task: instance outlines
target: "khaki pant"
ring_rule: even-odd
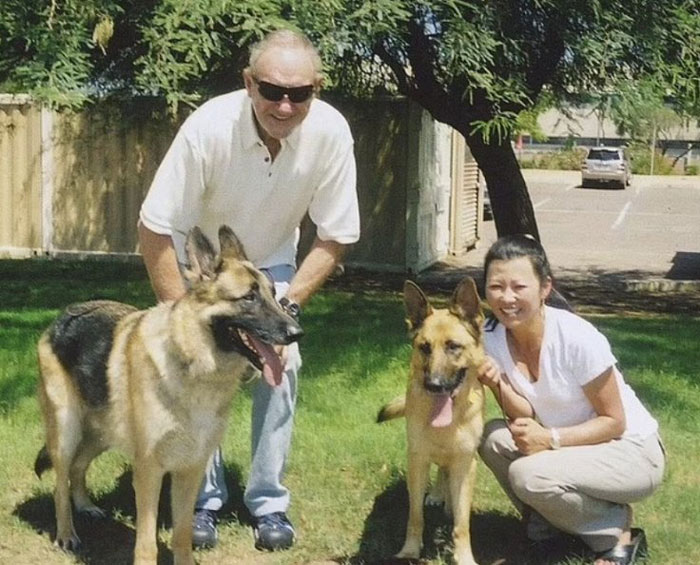
[[[615,545],[628,520],[628,505],[649,496],[660,484],[663,476],[665,457],[659,438],[655,435],[644,440],[620,439],[597,445],[577,446],[545,451],[524,457],[517,449],[510,433],[503,420],[492,420],[486,424],[479,452],[484,462],[492,471],[521,514],[529,507],[557,529],[579,536],[594,551],[604,551]]]

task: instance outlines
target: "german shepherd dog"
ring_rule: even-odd
[[[483,317],[475,282],[467,277],[456,288],[446,309],[433,308],[420,288],[408,280],[404,286],[404,299],[410,335],[413,347],[406,395],[396,399],[383,407],[378,416],[379,422],[402,416],[406,417],[408,457],[407,482],[409,498],[409,514],[405,542],[397,558],[418,559],[422,543],[424,515],[423,510],[424,502],[435,504],[444,502],[446,511],[453,516],[454,561],[459,565],[474,565],[470,539],[470,511],[476,468],[476,454],[483,428],[484,390],[477,378],[476,369],[485,359],[481,336]],[[439,467],[436,483],[429,497],[425,496],[430,477],[431,462]]]
[[[90,501],[84,476],[92,459],[111,446],[122,450],[132,461],[137,516],[134,561],[136,565],[157,563],[157,512],[162,480],[166,472],[171,474],[173,530],[172,545],[175,565],[192,564],[192,513],[207,462],[224,433],[228,411],[239,382],[259,369],[269,381],[281,382],[283,368],[273,346],[289,344],[302,336],[301,326],[278,306],[271,281],[247,260],[241,244],[231,229],[223,225],[219,231],[219,254],[197,226],[187,235],[186,250],[190,266],[184,274],[191,287],[181,299],[140,311],[128,305],[105,300],[70,305],[43,334],[38,345],[40,373],[39,396],[46,432],[46,444],[38,456],[34,467],[38,476],[53,465],[56,475],[55,503],[57,527],[55,544],[66,550],[76,550],[80,542],[73,525],[71,499],[77,511],[98,517],[105,514]]]

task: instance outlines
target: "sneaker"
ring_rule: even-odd
[[[295,530],[284,512],[275,512],[255,518],[256,522],[254,527],[255,545],[255,549],[272,551],[288,549],[292,546],[295,540]]]
[[[194,549],[208,549],[212,548],[216,545],[218,537],[216,525],[217,521],[215,511],[203,509],[196,509],[193,518],[193,529],[192,544]]]

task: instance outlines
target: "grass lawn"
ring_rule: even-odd
[[[294,442],[286,480],[293,497],[289,514],[298,531],[298,543],[289,553],[263,554],[254,551],[242,494],[249,466],[250,396],[246,387],[237,395],[223,446],[231,498],[222,515],[219,545],[215,550],[196,554],[201,564],[377,563],[397,552],[402,543],[407,511],[404,424],[400,421],[378,425],[373,422],[380,406],[404,390],[409,354],[401,298],[397,293],[375,290],[351,292],[329,288],[317,295],[304,313],[302,322],[307,332],[302,343],[304,362],[300,384]],[[154,300],[142,267],[129,264],[34,261],[0,261],[0,537],[0,563],[27,564],[81,563],[108,564],[129,562],[134,540],[134,505],[129,464],[117,453],[104,454],[93,464],[88,479],[96,500],[111,517],[93,523],[79,518],[77,528],[86,549],[76,558],[54,549],[51,542],[54,525],[52,472],[39,481],[33,474],[33,461],[44,440],[35,394],[37,372],[34,348],[37,338],[62,307],[73,301],[107,297],[145,307]],[[645,527],[651,548],[649,563],[667,565],[700,563],[699,536],[694,532],[700,511],[700,451],[697,447],[700,433],[700,347],[700,316],[589,316],[609,338],[628,381],[660,422],[669,457],[665,483],[653,497],[635,506],[637,525]],[[581,548],[572,542],[535,557],[529,551],[516,515],[485,466],[480,464],[472,521],[472,533],[476,559],[481,563],[542,563],[579,565],[587,562],[575,554]],[[449,563],[450,525],[436,510],[428,513],[424,555],[426,564]],[[170,531],[161,529],[161,563],[173,562],[167,547]],[[490,417],[499,414],[491,397],[488,408]],[[164,504],[161,519],[166,526],[169,512]]]

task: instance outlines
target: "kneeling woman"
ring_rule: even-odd
[[[522,514],[528,518],[528,536],[538,541],[556,532],[550,527],[579,536],[597,555],[595,565],[632,563],[645,543],[643,531],[632,528],[631,504],[648,496],[662,483],[664,456],[656,422],[623,379],[606,338],[589,323],[569,311],[544,305],[552,289],[552,277],[546,254],[538,242],[528,236],[506,236],[495,242],[486,255],[484,269],[486,298],[495,317],[486,323],[485,342],[488,359],[480,369],[480,381],[492,390],[504,413],[504,419],[488,422],[479,454]]]

